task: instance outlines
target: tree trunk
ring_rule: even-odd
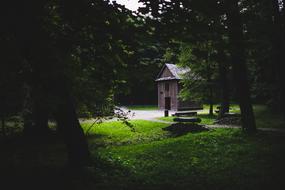
[[[283,26],[282,31],[282,35],[283,33],[282,37],[283,41],[282,46],[282,54],[284,57],[285,53],[285,0],[281,1],[283,2],[283,6],[282,13],[281,22]],[[284,100],[285,94],[285,85],[283,84],[281,84],[281,88],[282,94],[281,92],[282,98],[283,103],[282,101],[283,112],[283,117],[285,120],[285,98]],[[283,63],[281,63],[281,67],[283,67],[279,70],[281,70],[283,74],[282,75],[282,79],[280,80],[285,81],[285,76],[284,74],[285,72],[284,59],[282,59],[283,61]]]
[[[219,78],[221,90],[221,106],[219,112],[218,118],[222,118],[224,115],[224,114],[229,112],[229,88],[228,77],[228,73],[229,69],[227,63],[223,60],[225,60],[225,56],[224,52],[220,52],[223,50],[221,50],[217,53],[219,54],[218,56],[219,60],[218,60]]]
[[[42,89],[37,88],[35,84],[30,84],[34,87],[30,91],[30,87],[26,87],[26,94],[24,106],[24,131],[25,135],[30,136],[44,136],[49,134],[50,130],[48,126],[48,113],[47,98],[44,94],[46,93],[41,90]],[[38,81],[40,79],[33,79]]]
[[[284,119],[285,117],[285,88],[283,82],[285,80],[284,71],[285,73],[284,64],[283,66],[284,62],[283,56],[285,52],[285,40],[284,31],[285,33],[284,24],[285,17],[284,12],[284,7],[282,11],[280,9],[278,0],[272,0],[272,26],[272,56],[273,72],[272,74],[274,78],[273,82],[278,86],[279,97],[278,98],[278,104],[279,110],[283,113]],[[277,98],[275,93],[274,95],[273,93],[274,98]]]
[[[213,109],[213,88],[211,84],[209,87],[209,107],[210,105],[209,110],[209,115],[213,116],[212,115],[214,114]]]
[[[29,63],[34,76],[33,76],[32,81],[38,86],[44,85],[49,90],[47,90],[52,97],[47,97],[51,100],[52,111],[55,115],[58,125],[58,129],[66,143],[70,164],[74,166],[81,166],[87,164],[89,161],[89,152],[87,143],[82,129],[79,123],[69,91],[66,85],[63,81],[63,77],[65,73],[66,65],[61,61],[70,56],[71,45],[69,40],[62,41],[61,38],[58,42],[49,34],[45,24],[45,20],[48,16],[48,12],[46,11],[47,1],[36,1],[38,2],[28,1],[24,3],[20,3],[24,7],[19,11],[23,10],[21,20],[23,21],[22,25],[16,25],[17,31],[15,35],[21,47],[19,47],[23,56]],[[38,99],[40,106],[36,106],[40,111],[36,117],[39,125],[44,128],[46,127],[46,113],[45,106],[41,107],[42,101]],[[74,6],[74,1],[65,1],[63,2],[59,2],[63,7],[62,11],[67,11],[67,14],[70,13],[80,12],[80,10]],[[69,12],[68,8],[72,8],[71,12]],[[73,6],[69,6],[70,2]],[[24,8],[28,8],[29,12]],[[28,119],[26,124],[29,124]]]
[[[24,96],[25,94],[23,105],[23,117],[24,123],[23,128],[23,132],[25,136],[33,136],[34,128],[33,111],[33,107],[32,103],[31,92],[30,85],[25,84],[24,87]]]
[[[47,102],[47,98],[45,94],[48,92],[44,92],[40,87],[34,87],[33,100],[33,105],[34,103],[33,110],[33,115],[35,127],[35,129],[38,133],[42,135],[46,135],[49,134],[50,130],[48,126],[48,118],[49,112]]]
[[[46,135],[50,132],[50,130],[48,126],[48,115],[47,108],[46,108],[38,102],[36,102],[34,113],[35,124],[35,128],[38,132],[39,134]]]
[[[207,63],[207,83],[208,88],[209,92],[208,90],[209,95],[208,93],[209,109],[209,115],[213,116],[212,115],[214,114],[213,109],[213,88],[212,75],[212,71],[210,59],[210,48],[211,48],[208,44],[208,48]]]
[[[58,130],[63,137],[66,144],[69,158],[69,162],[71,166],[81,166],[89,164],[90,160],[90,154],[88,149],[88,145],[82,128],[81,127],[70,95],[65,86],[62,86],[58,91],[59,102],[57,102],[57,109],[55,114],[58,126]]]
[[[241,18],[238,5],[238,0],[226,0],[227,6],[227,14],[228,28],[230,44],[231,62],[232,62],[234,78],[236,87],[236,92],[241,112],[242,126],[245,131],[249,133],[252,133],[256,131],[255,119],[251,102],[250,95],[250,89],[248,81],[246,61],[245,58],[245,50],[243,42],[243,32]]]

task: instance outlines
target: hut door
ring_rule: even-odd
[[[165,109],[170,110],[171,110],[171,97],[165,97]]]

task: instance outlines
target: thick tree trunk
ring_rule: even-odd
[[[70,164],[76,166],[81,166],[87,164],[89,161],[89,152],[87,143],[82,129],[77,118],[74,106],[70,96],[70,93],[62,79],[64,74],[65,65],[61,62],[65,57],[70,55],[71,44],[62,41],[61,40],[57,41],[46,31],[45,18],[47,18],[48,14],[46,10],[47,2],[45,1],[28,1],[17,6],[15,7],[22,6],[23,8],[19,9],[21,17],[19,17],[23,22],[16,26],[17,31],[15,35],[21,48],[21,53],[29,63],[34,75],[32,81],[37,83],[37,85],[44,85],[51,96],[50,101],[52,106],[51,110],[55,115],[57,122],[59,131],[63,137],[67,147]],[[39,105],[37,106],[37,124],[46,129],[47,114],[46,113],[45,106],[41,107],[42,103],[39,98]],[[75,6],[69,6],[71,1],[64,1],[62,10],[72,8],[71,12],[67,11],[69,13],[79,12],[79,9]],[[30,118],[27,116],[27,124],[30,124]],[[28,13],[25,8],[29,9]]]
[[[90,155],[87,142],[83,131],[78,120],[76,112],[70,95],[65,86],[62,86],[58,91],[59,102],[57,102],[56,112],[55,114],[58,126],[58,130],[63,137],[66,144],[69,158],[69,162],[71,166],[81,166],[89,164],[90,160]]]
[[[217,53],[219,53],[218,58],[219,56],[218,70],[219,68],[219,79],[221,90],[221,106],[219,112],[218,118],[222,118],[224,115],[224,114],[229,112],[229,105],[230,107],[229,99],[229,95],[230,95],[229,91],[228,74],[229,69],[227,63],[223,60],[225,60],[225,57],[224,52],[220,52],[223,50],[221,50]]]
[[[47,102],[47,98],[45,94],[48,92],[45,92],[41,89],[39,87],[35,87],[34,89],[33,102],[34,106],[33,107],[33,114],[35,126],[35,130],[40,134],[45,135],[49,134],[50,130],[48,126],[48,118],[49,112]]]
[[[25,136],[32,136],[34,131],[34,127],[33,112],[33,108],[31,94],[30,86],[29,85],[25,85],[24,88],[24,92],[25,96],[23,104],[23,117],[24,123],[23,128],[23,132]]]
[[[50,130],[48,126],[48,115],[47,108],[42,105],[38,102],[36,102],[34,113],[35,126],[35,130],[40,134],[45,135],[49,134]]]
[[[227,15],[228,27],[229,37],[231,48],[230,50],[232,62],[234,78],[236,87],[236,92],[241,112],[242,122],[242,126],[245,131],[249,133],[252,133],[256,131],[255,119],[251,102],[250,95],[250,89],[248,81],[246,61],[245,58],[245,50],[243,42],[243,32],[241,18],[238,5],[238,0],[227,0]]]
[[[31,93],[30,87],[27,87],[26,92],[25,102],[24,109],[24,131],[25,135],[30,136],[44,136],[49,134],[50,130],[48,126],[48,113],[47,98],[44,94],[46,93],[42,91],[42,90],[34,86],[32,91]],[[36,79],[34,80],[38,80],[40,79]]]
[[[279,95],[278,100],[278,104],[279,110],[283,113],[284,119],[285,117],[285,88],[283,82],[285,80],[284,71],[285,73],[284,65],[284,61],[283,56],[285,52],[285,27],[284,22],[285,18],[284,11],[284,7],[282,11],[280,9],[278,0],[272,0],[272,27],[272,57],[273,71],[272,75],[274,78],[274,82],[278,87]],[[273,93],[274,98],[277,98],[275,93],[274,95]]]

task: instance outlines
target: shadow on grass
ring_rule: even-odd
[[[181,136],[191,132],[192,133],[202,132],[205,131],[209,131],[209,129],[205,127],[203,126],[205,125],[194,124],[180,123],[176,123],[162,129],[168,131],[174,136],[177,137],[177,136]]]

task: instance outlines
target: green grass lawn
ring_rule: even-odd
[[[160,123],[141,120],[135,120],[130,122],[133,125],[134,131],[129,127],[125,125],[121,122],[116,121],[112,122],[107,122],[99,124],[94,125],[87,135],[89,138],[91,143],[95,143],[97,147],[98,146],[106,146],[117,145],[115,146],[130,144],[141,143],[148,142],[154,140],[158,140],[169,137],[168,133],[162,130],[162,128],[168,126],[168,124],[164,124]],[[86,132],[92,124],[89,123],[83,123],[82,126]]]
[[[97,124],[90,129],[91,123],[86,122],[82,124],[87,136],[93,162],[91,166],[82,170],[68,169],[64,167],[67,158],[65,147],[60,139],[56,138],[46,141],[42,139],[34,140],[23,138],[19,138],[15,141],[10,140],[0,144],[1,153],[0,162],[0,175],[3,188],[7,184],[10,188],[19,185],[30,188],[51,189],[57,188],[66,189],[106,189],[110,190],[117,189],[136,189],[143,190],[178,189],[205,190],[212,189],[216,190],[263,189],[276,189],[284,185],[285,155],[285,141],[284,134],[260,132],[252,136],[245,135],[240,129],[214,129],[202,132],[190,132],[177,135],[164,129],[170,124],[138,120],[132,120],[134,130],[118,121]]]
[[[282,182],[281,174],[285,168],[284,160],[285,140],[283,137],[263,134],[258,134],[254,136],[248,136],[244,134],[238,129],[218,129],[197,133],[190,133],[180,136],[174,136],[169,132],[162,130],[166,124],[143,121],[133,121],[135,126],[136,132],[131,132],[129,128],[117,122],[109,123],[94,128],[89,138],[92,149],[92,153],[96,166],[92,171],[93,178],[98,179],[98,183],[93,185],[100,189],[199,189],[260,189],[272,187]],[[101,140],[95,139],[99,136]]]

